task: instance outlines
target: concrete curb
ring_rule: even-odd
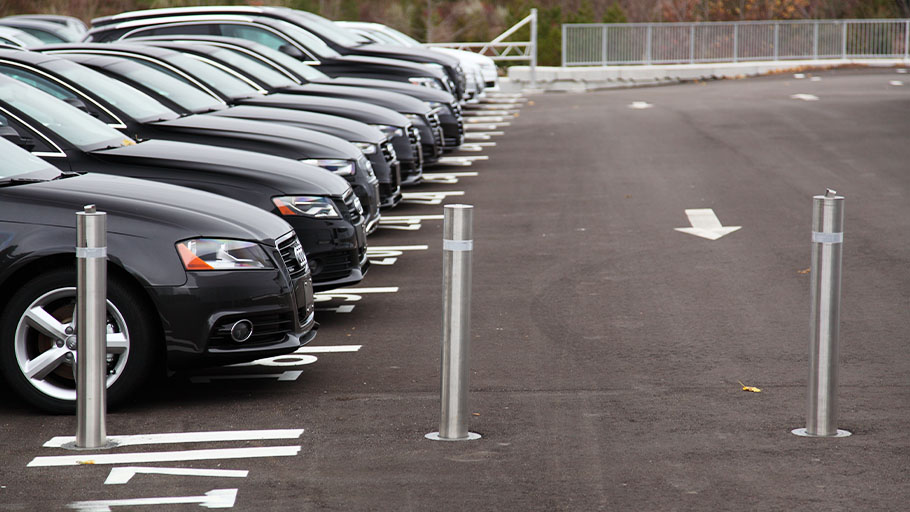
[[[582,92],[605,89],[661,85],[697,80],[742,78],[775,73],[848,66],[891,67],[910,66],[910,60],[900,59],[829,59],[824,60],[760,61],[755,62],[622,66],[572,67],[536,67],[537,88],[532,92]],[[501,80],[501,88],[505,91],[522,91],[530,88],[530,66],[514,66],[509,68],[508,77]]]

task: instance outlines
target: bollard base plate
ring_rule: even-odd
[[[444,438],[440,436],[439,432],[433,432],[425,435],[425,438],[432,440],[439,441],[470,441],[479,439],[482,437],[480,434],[469,432],[466,438]]]
[[[110,449],[119,446],[120,443],[111,440],[107,440],[106,444],[96,447],[81,447],[77,446],[76,441],[69,442],[62,445],[60,447],[69,450],[83,451],[94,450],[99,450]]]
[[[836,434],[828,436],[816,435],[809,434],[806,428],[798,428],[791,431],[792,434],[803,437],[824,438],[836,438],[847,437],[852,435],[852,433],[848,431],[838,429]]]

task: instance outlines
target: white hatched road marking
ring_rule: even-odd
[[[268,440],[283,439],[297,439],[304,433],[304,429],[273,429],[269,430],[252,430],[172,433],[107,436],[108,440],[114,442],[119,446],[184,443],[235,441]],[[49,448],[61,447],[65,444],[74,442],[76,437],[66,436],[57,436],[46,442],[43,446]]]
[[[380,219],[380,228],[389,229],[411,231],[416,231],[421,229],[423,220],[443,220],[445,215],[418,215],[416,216],[382,216]]]
[[[89,501],[81,501],[70,503],[69,508],[82,511],[101,512],[109,512],[112,507],[148,505],[195,504],[205,508],[233,508],[236,500],[238,489],[214,489],[200,496],[142,498]]]
[[[133,464],[140,463],[230,459],[295,456],[299,453],[301,446],[279,446],[275,447],[258,447],[155,452],[108,454],[93,454],[35,457],[26,467],[46,467],[113,464]]]
[[[398,257],[402,256],[405,251],[414,251],[427,250],[429,246],[423,245],[413,245],[411,246],[369,246],[367,250],[367,256],[372,264],[381,265],[391,265],[397,262]]]
[[[144,467],[134,466],[118,467],[111,470],[104,484],[109,485],[122,485],[128,483],[136,474],[156,474],[176,476],[195,476],[237,478],[244,478],[248,476],[249,471],[243,470],[207,469],[180,468]]]

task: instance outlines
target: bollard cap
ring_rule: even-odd
[[[96,213],[96,205],[92,204],[88,205],[84,205],[84,212],[87,213]]]

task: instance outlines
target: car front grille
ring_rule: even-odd
[[[391,170],[391,175],[390,182],[388,185],[391,190],[395,190],[399,186],[401,181],[400,172],[400,165],[392,142],[388,142],[381,145],[384,158],[389,165]]]
[[[438,115],[436,112],[433,112],[428,115],[428,123],[432,132],[434,137],[434,141],[437,146],[443,146],[443,133]]]
[[[290,332],[294,331],[294,321],[291,311],[282,313],[264,313],[241,315],[231,315],[220,319],[209,338],[209,346],[214,348],[247,347],[260,344],[266,344],[281,341]],[[250,338],[243,342],[236,342],[232,340],[230,333],[232,326],[239,320],[249,320],[254,327]]]
[[[358,208],[359,201],[353,192],[351,190],[345,197],[343,201],[347,212],[348,219],[352,224],[356,224],[361,221],[363,214],[363,210],[362,205]]]
[[[417,169],[422,169],[423,161],[423,155],[419,130],[413,126],[408,127],[408,135],[410,144],[415,155],[415,165]]]
[[[277,246],[283,262],[292,278],[296,278],[305,274],[309,269],[303,250],[298,238],[293,231],[282,237],[277,241]]]

